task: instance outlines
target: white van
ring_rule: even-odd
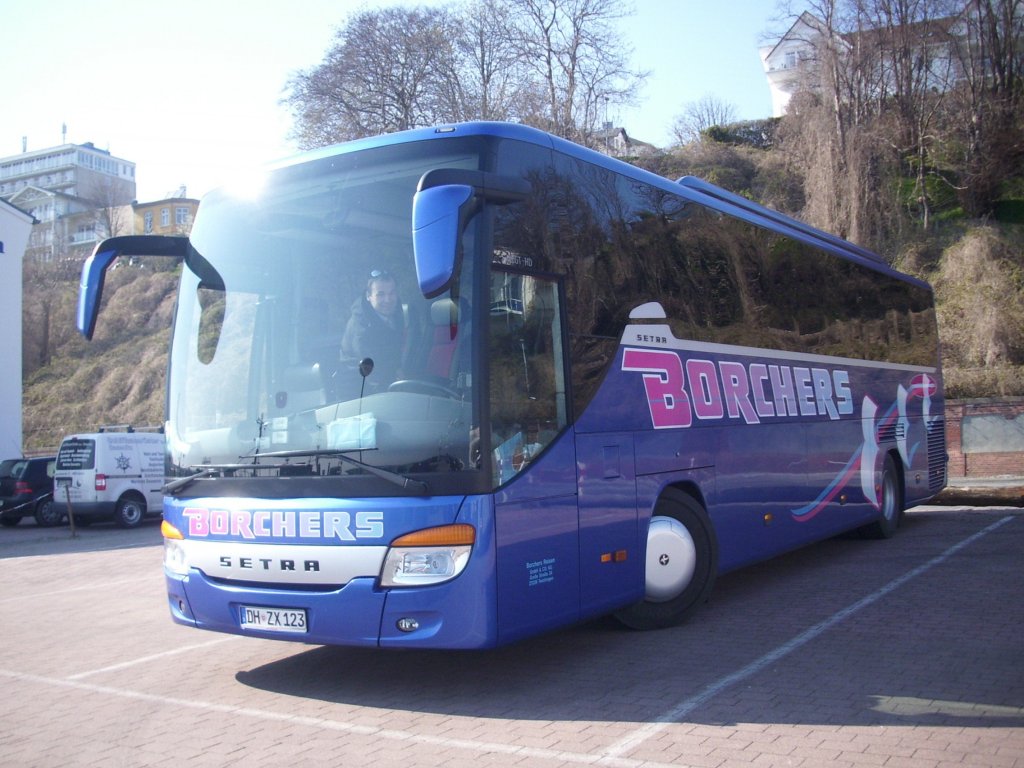
[[[54,501],[59,504],[69,502],[77,523],[113,519],[117,525],[128,528],[138,526],[147,515],[162,514],[165,449],[165,437],[162,433],[128,431],[103,432],[65,436],[58,452],[54,477]]]

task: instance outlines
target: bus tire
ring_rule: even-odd
[[[902,520],[903,510],[903,494],[901,477],[892,454],[887,454],[884,462],[881,487],[880,515],[878,520],[861,528],[860,532],[864,538],[875,539],[889,539],[895,534]]]
[[[145,501],[140,498],[132,496],[126,496],[118,500],[115,510],[114,519],[115,524],[119,527],[126,528],[133,528],[139,526],[142,522],[146,513],[146,506]]]
[[[717,542],[712,525],[702,505],[688,494],[672,488],[665,491],[656,504],[649,524],[645,563],[645,599],[614,613],[617,619],[630,628],[640,630],[660,629],[678,625],[708,599],[716,577],[718,561]]]

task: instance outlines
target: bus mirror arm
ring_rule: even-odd
[[[465,169],[438,168],[427,172],[421,177],[413,200],[412,221],[414,256],[420,289],[425,298],[433,298],[448,288],[459,271],[461,235],[473,215],[479,211],[483,203],[506,204],[525,199],[531,191],[530,183],[521,178]]]
[[[99,310],[107,269],[118,256],[166,256],[184,260],[188,252],[188,238],[180,236],[162,236],[144,235],[140,236],[121,236],[109,238],[99,243],[83,264],[76,321],[78,330],[87,339],[92,339]]]

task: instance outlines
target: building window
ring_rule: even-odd
[[[146,212],[144,215],[144,233],[147,234],[152,233],[153,229],[153,212]]]
[[[179,226],[184,226],[188,224],[189,209],[186,207],[175,207],[175,223]]]
[[[72,243],[75,244],[91,242],[96,240],[95,224],[92,223],[78,225],[76,233],[72,237]]]
[[[166,227],[170,225],[170,208],[161,208],[161,226]]]

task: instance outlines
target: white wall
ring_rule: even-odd
[[[21,456],[23,444],[22,417],[22,260],[32,227],[32,217],[0,199],[0,242],[4,246],[0,257],[0,459]]]

